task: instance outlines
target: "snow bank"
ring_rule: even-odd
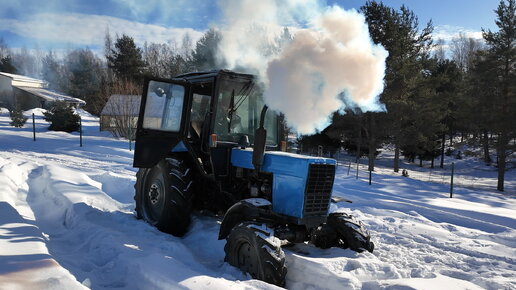
[[[46,246],[46,236],[36,224],[34,217],[29,205],[19,196],[28,190],[27,182],[29,168],[26,163],[19,166],[4,159],[0,158],[0,238],[0,254],[1,258],[0,267],[0,283],[3,289],[80,289],[84,288],[76,279],[51,256]]]

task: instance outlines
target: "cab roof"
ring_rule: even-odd
[[[255,77],[254,75],[250,74],[236,72],[224,69],[220,69],[222,70],[215,70],[199,72],[193,72],[182,74],[179,75],[174,77],[174,79],[182,79],[188,81],[194,81],[198,79],[214,78],[222,75],[227,76],[231,78],[235,78],[237,77],[241,78],[254,79]]]

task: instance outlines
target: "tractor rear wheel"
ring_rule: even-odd
[[[337,233],[339,241],[338,246],[345,248],[350,248],[350,249],[358,252],[362,252],[366,250],[372,253],[374,249],[374,243],[370,241],[370,233],[365,228],[362,222],[358,220],[354,217],[345,213],[333,213],[328,216],[327,220],[327,224],[334,229]]]
[[[161,161],[151,169],[140,169],[137,174],[137,180],[135,186],[136,192],[135,196],[137,217],[142,218],[150,224],[155,226],[161,231],[169,233],[178,236],[184,235],[190,223],[190,217],[192,210],[193,195],[192,184],[192,173],[182,160],[168,158]]]
[[[227,238],[227,242],[224,249],[226,254],[225,261],[232,265],[251,275],[254,279],[258,279],[273,284],[280,286],[284,285],[287,271],[285,264],[285,256],[278,238],[274,237],[270,230],[265,225],[248,222],[235,226]]]

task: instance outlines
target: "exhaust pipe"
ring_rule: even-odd
[[[263,160],[265,149],[266,142],[267,132],[264,126],[265,116],[268,108],[265,104],[261,112],[259,127],[255,132],[254,141],[253,159],[252,162],[256,172],[260,172],[263,164]]]

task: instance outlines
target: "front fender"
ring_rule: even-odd
[[[234,227],[244,221],[255,221],[269,224],[281,221],[281,218],[276,214],[272,212],[272,205],[268,200],[260,198],[252,198],[239,201],[229,208],[222,221],[219,232],[219,240],[226,238]]]

